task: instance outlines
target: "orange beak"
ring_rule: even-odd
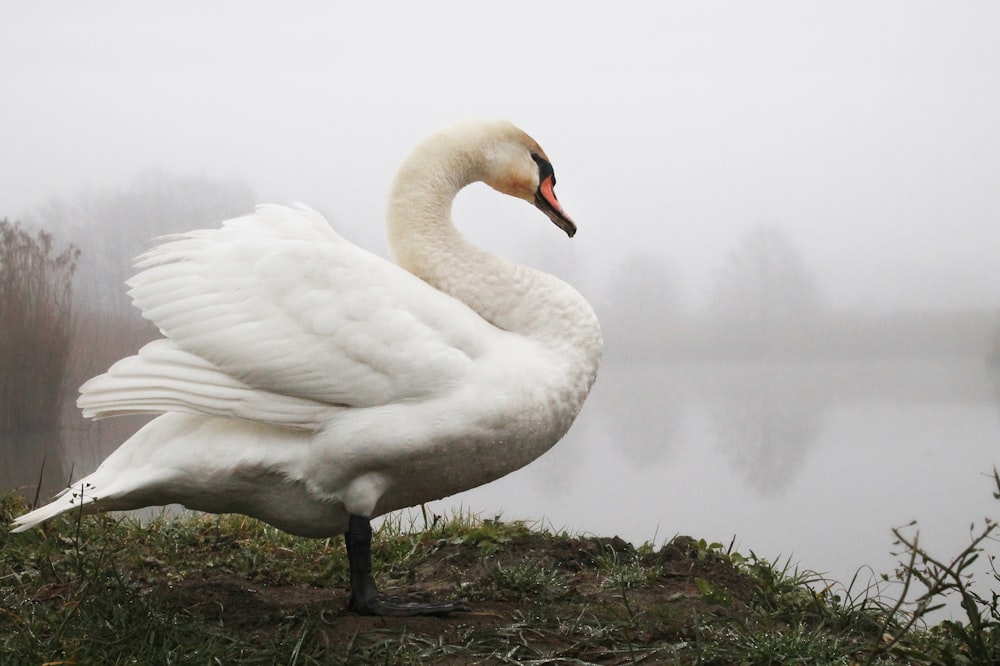
[[[576,233],[576,226],[570,218],[565,213],[554,192],[554,176],[550,174],[541,181],[535,195],[535,205],[548,216],[550,220],[571,237]]]

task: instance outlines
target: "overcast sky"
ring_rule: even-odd
[[[509,118],[539,140],[555,164],[560,199],[581,230],[571,242],[529,207],[477,189],[460,199],[456,216],[485,219],[484,231],[460,225],[485,243],[501,224],[503,237],[548,244],[594,268],[593,283],[636,251],[655,253],[679,276],[687,299],[700,298],[710,274],[743,232],[761,222],[784,226],[834,304],[878,308],[1000,306],[1000,3],[990,2],[503,2],[348,3],[344,2],[0,2],[0,217],[19,217],[49,197],[127,187],[135,173],[153,166],[184,174],[245,180],[264,200],[309,202],[338,224],[372,230],[360,236],[380,252],[385,191],[400,160],[422,136],[457,120],[479,116]]]

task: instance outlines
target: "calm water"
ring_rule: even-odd
[[[939,556],[954,555],[967,543],[970,523],[1000,517],[1000,504],[992,498],[991,468],[1000,464],[1000,399],[981,362],[877,362],[847,364],[735,365],[671,365],[606,364],[590,400],[570,434],[547,455],[526,468],[492,484],[428,505],[437,514],[464,508],[491,517],[542,519],[553,528],[660,543],[679,533],[727,544],[735,538],[737,549],[773,559],[779,556],[847,582],[862,565],[881,573],[895,569],[890,528],[919,520],[922,543]],[[71,472],[77,479],[113,450],[123,435],[115,421],[107,421],[63,453],[45,438],[33,443],[31,456],[7,456],[0,467],[5,487],[36,483],[41,451],[49,450],[48,478],[57,485]]]

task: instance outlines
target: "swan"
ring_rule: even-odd
[[[417,603],[391,599],[379,593],[371,573],[371,519],[387,512],[437,499],[493,481],[535,460],[563,437],[579,412],[596,377],[603,345],[597,316],[582,295],[553,276],[488,253],[465,240],[450,220],[453,199],[465,186],[480,180],[500,192],[531,202],[571,238],[577,229],[554,194],[555,174],[546,154],[527,134],[506,121],[476,121],[438,132],[417,146],[403,164],[389,192],[386,235],[394,263],[362,249],[339,236],[321,215],[304,206],[259,205],[252,214],[223,222],[221,227],[166,237],[134,262],[138,271],[127,283],[134,303],[164,334],[81,387],[78,405],[89,418],[151,412],[158,415],[107,457],[95,472],[66,488],[50,503],[16,518],[12,531],[24,531],[66,511],[127,510],[174,503],[205,512],[249,514],[293,535],[324,538],[344,534],[350,567],[350,610],[363,614],[406,616],[468,610],[462,602]]]

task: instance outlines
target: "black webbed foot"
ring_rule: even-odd
[[[359,614],[390,617],[405,617],[435,615],[444,615],[454,612],[469,612],[469,607],[461,601],[451,602],[430,602],[410,601],[376,594],[375,598],[370,598],[364,601],[358,601],[353,595],[347,609]]]

